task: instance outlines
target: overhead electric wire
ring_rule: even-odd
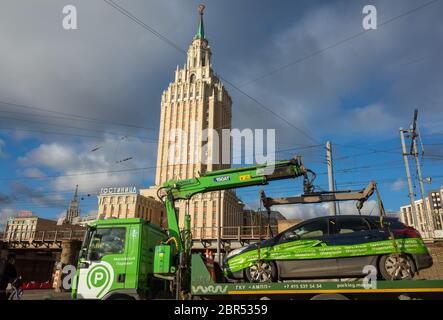
[[[155,169],[180,165],[181,164],[172,164],[164,166],[153,166],[134,168],[121,169],[117,170],[96,171],[92,171],[79,173],[47,176],[41,177],[18,177],[12,178],[0,177],[0,181],[9,181],[30,180],[43,180],[56,178],[63,177],[71,177],[89,175],[103,174],[112,173],[124,173],[134,171],[138,171],[151,169]],[[282,152],[286,152],[290,150],[300,150],[322,146],[320,145],[313,145],[311,146],[300,147],[281,150],[276,150],[274,153],[276,154]]]
[[[63,112],[59,111],[32,106],[21,104],[5,101],[0,101],[0,104],[4,104],[9,105],[16,107],[28,109],[40,110],[43,111],[50,113],[59,114],[67,116],[70,116],[75,118],[82,119],[82,121],[88,121],[92,122],[105,123],[120,126],[127,127],[131,127],[139,129],[152,130],[158,130],[154,128],[153,128],[124,123],[108,120],[78,115]]]
[[[12,128],[10,127],[2,127],[0,124],[0,130],[17,131],[30,132],[34,132],[43,134],[54,135],[59,135],[70,136],[86,138],[92,138],[101,139],[105,138],[105,136],[101,136],[87,135],[72,133],[62,132],[50,131],[31,129]],[[156,144],[158,143],[151,140],[146,140],[145,138],[141,137],[134,136],[132,137],[136,137],[141,140],[145,140],[147,143]]]
[[[114,8],[122,14],[153,34],[160,39],[181,53],[185,55],[188,53],[179,46],[156,30],[138,18],[126,9],[111,0],[102,0],[107,4]],[[301,133],[305,136],[319,144],[320,142],[302,129],[296,126],[283,117],[278,114],[258,100],[247,93],[241,89],[236,85],[222,76],[218,75],[220,79],[229,85],[240,93],[248,98],[262,108],[272,114],[277,118],[284,122]]]
[[[108,131],[99,130],[87,128],[72,126],[73,125],[57,124],[48,122],[38,121],[30,119],[23,119],[12,117],[10,117],[0,116],[0,120],[3,119],[13,120],[25,122],[29,122],[39,124],[52,126],[57,127],[65,128],[74,129],[82,131],[88,131],[95,132],[104,133],[108,135],[119,136],[124,135],[130,137],[134,137],[142,140],[151,141],[157,142],[157,140],[150,139],[143,137],[133,135],[125,134],[118,134],[112,133]]]
[[[366,185],[368,181],[353,181],[351,182],[343,182],[341,183],[337,182],[337,185],[340,186],[350,187],[355,186],[362,186]],[[58,205],[50,206],[34,206],[30,205],[32,206],[25,206],[22,208],[26,209],[41,208],[65,208],[68,206],[66,205],[62,205],[56,206]],[[390,179],[382,179],[376,180],[377,184],[381,185],[387,183],[395,182],[399,178],[394,178]],[[434,176],[434,180],[443,180],[443,176]],[[255,191],[249,190],[239,190],[239,193],[249,192],[253,192]],[[288,192],[292,190],[297,191],[297,189],[295,188],[288,188]],[[280,187],[275,189],[280,191],[284,189]],[[327,186],[323,186],[323,188],[327,188]]]
[[[294,66],[311,58],[321,54],[329,50],[337,47],[345,43],[361,36],[373,30],[371,29],[367,29],[339,41],[333,44],[317,50],[307,55],[292,62],[288,63],[268,72],[261,75],[255,78],[240,85],[242,87],[258,81],[265,78],[270,76],[287,68]],[[441,0],[433,0],[419,6],[409,10],[399,15],[389,19],[377,25],[377,29],[381,27],[413,13],[437,2]]]

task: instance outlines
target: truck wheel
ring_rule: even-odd
[[[277,279],[277,270],[274,262],[270,261],[263,261],[261,262],[257,262],[253,265],[246,269],[246,277],[249,282],[256,282],[261,283],[272,282]]]
[[[106,300],[135,300],[134,297],[124,294],[116,294],[114,295],[113,295]]]
[[[409,280],[413,278],[414,274],[414,266],[413,262],[409,256],[401,254],[390,254],[388,255],[383,255],[379,262],[379,270],[382,277],[386,280]]]

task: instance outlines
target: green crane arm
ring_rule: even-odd
[[[171,238],[175,238],[177,242],[177,250],[182,250],[184,242],[180,234],[175,207],[175,200],[187,200],[197,194],[207,192],[267,184],[270,181],[284,179],[295,178],[301,176],[306,176],[309,170],[305,169],[300,156],[293,159],[284,161],[280,161],[270,164],[242,167],[215,171],[206,173],[202,176],[189,179],[179,180],[170,180],[164,183],[161,189],[166,193],[166,197],[164,201],[167,214],[169,234]],[[190,234],[190,217],[186,214],[184,229],[185,237]],[[191,248],[186,247],[185,251]]]

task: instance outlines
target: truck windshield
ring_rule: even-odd
[[[92,231],[89,238],[89,243],[87,255],[87,260],[100,260],[103,256],[111,254],[120,254],[124,252],[125,244],[126,228],[97,228],[90,231]]]

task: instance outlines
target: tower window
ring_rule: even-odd
[[[190,83],[195,83],[196,78],[195,74],[192,74],[190,78]]]

